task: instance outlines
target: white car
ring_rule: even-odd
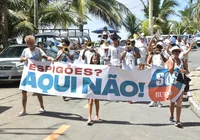
[[[0,85],[3,82],[17,82],[21,80],[21,77],[23,70],[24,63],[20,63],[20,57],[22,53],[23,50],[28,47],[27,45],[23,44],[18,44],[16,45],[12,45],[5,49],[4,49],[0,55]],[[43,49],[44,51],[47,55],[52,57],[55,58],[57,54],[57,52],[53,50],[49,49]]]
[[[195,35],[195,39],[197,42],[197,44],[200,48],[200,33],[198,33]]]

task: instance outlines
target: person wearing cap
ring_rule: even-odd
[[[29,48],[25,48],[22,53],[20,59],[21,64],[23,62],[27,62],[28,60],[28,59],[37,61],[41,61],[42,59],[43,58],[49,61],[52,61],[53,63],[54,59],[53,58],[46,55],[44,51],[40,48],[35,46],[35,37],[31,35],[29,35],[25,37],[25,42],[27,43],[28,47]],[[22,105],[23,109],[22,110],[19,114],[18,116],[23,116],[27,115],[26,111],[27,99],[27,91],[23,90],[22,91]],[[39,112],[42,113],[46,112],[44,108],[43,100],[42,95],[37,93],[32,93],[36,95],[37,95],[38,100],[40,104],[40,108]]]
[[[121,69],[121,53],[123,52],[123,48],[120,46],[119,45],[119,41],[117,37],[118,36],[113,36],[112,41],[113,39],[113,44],[109,47],[108,54],[108,58],[110,62],[110,65],[117,67],[120,67]]]
[[[184,60],[179,58],[181,51],[180,47],[176,45],[177,46],[173,46],[171,50],[171,55],[167,62],[168,69],[171,74],[175,74],[175,69],[178,69],[179,71],[177,79],[178,82],[183,83],[184,83],[186,76],[184,75],[188,72],[185,69]],[[175,102],[176,104],[176,119],[175,126],[178,127],[182,127],[182,123],[180,122],[180,118],[182,106],[183,92],[178,98],[176,101],[170,101],[170,117],[169,121],[172,122],[174,122],[174,116]],[[177,92],[172,89],[171,93],[175,92]]]
[[[154,46],[153,51],[148,57],[147,62],[147,64],[151,65],[152,68],[160,69],[164,69],[165,67],[165,63],[167,60],[167,59],[164,55],[162,51],[163,49],[163,42],[159,42],[155,45],[157,46]],[[151,101],[151,104],[150,102],[149,107],[162,107],[162,104],[159,102]]]

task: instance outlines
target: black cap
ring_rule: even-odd
[[[118,40],[118,37],[116,36],[114,36],[113,35],[112,40]]]

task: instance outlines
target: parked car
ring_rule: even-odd
[[[23,69],[24,63],[20,63],[20,57],[22,53],[23,50],[28,47],[27,45],[23,44],[18,44],[16,45],[12,45],[5,49],[4,49],[0,55],[0,82],[11,82],[20,81]],[[43,49],[46,54],[54,58],[56,57],[57,53],[56,51],[51,49],[45,49],[47,48]]]
[[[197,42],[197,46],[200,47],[200,33],[197,33],[195,36],[195,38]]]

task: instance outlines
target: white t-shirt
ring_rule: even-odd
[[[136,46],[140,51],[141,58],[146,57],[147,53],[147,44],[145,43],[140,42],[142,41],[137,41],[135,46]]]
[[[122,69],[130,70],[134,70],[135,68],[135,56],[133,55],[134,51],[133,50],[129,52],[127,52],[122,64]]]
[[[100,53],[100,64],[104,64],[104,60],[108,57],[108,51],[105,51],[105,46],[106,48],[105,44],[103,44],[103,46],[102,44],[98,50],[99,55]],[[111,46],[106,47],[109,48]]]
[[[152,56],[152,67],[156,66],[157,67],[163,67],[164,69],[165,65],[165,62],[163,60],[161,55],[160,54],[156,54]]]
[[[186,56],[185,53],[187,52],[189,45],[190,44],[186,44],[182,43],[183,44],[179,47],[183,50],[182,51],[180,55],[180,58],[183,58],[188,59],[188,53]]]
[[[85,52],[85,56],[86,62],[85,60],[86,64],[90,64],[92,56],[96,53],[94,52],[92,52],[88,50]]]
[[[110,61],[111,65],[116,66],[121,66],[120,58],[121,56],[122,51],[123,53],[123,48],[120,46],[116,47],[112,46],[111,45],[108,51],[108,56],[110,57]]]
[[[82,59],[83,54],[84,50],[83,48],[81,51],[80,49],[80,52],[78,60],[82,62],[82,63],[86,63],[86,61]]]
[[[43,56],[47,55],[45,53],[41,48],[35,47],[34,50],[31,51],[30,48],[25,48],[22,53],[21,56],[21,58],[25,57],[29,57],[27,58],[30,59],[37,61],[41,61]]]

